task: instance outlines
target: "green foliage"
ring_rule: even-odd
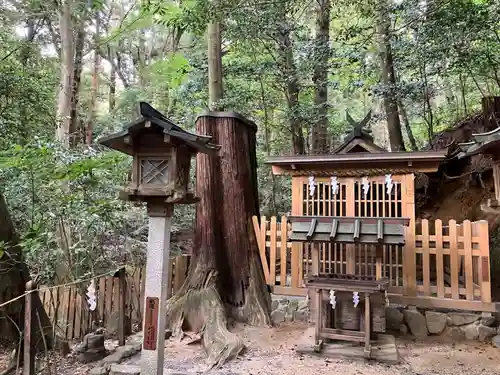
[[[205,32],[208,21],[219,20],[223,28],[223,108],[241,113],[258,123],[257,144],[258,176],[261,211],[266,216],[290,211],[290,182],[288,178],[274,176],[264,161],[268,155],[289,154],[291,147],[290,120],[299,120],[307,145],[318,112],[314,102],[315,37],[315,10],[310,3],[294,0],[262,2],[220,0],[216,2],[195,0],[123,2],[96,0],[75,2],[75,19],[86,21],[85,68],[82,75],[77,112],[78,123],[86,124],[92,90],[89,53],[94,31],[89,14],[101,11],[100,51],[106,61],[101,68],[97,101],[97,118],[93,125],[95,139],[117,130],[137,117],[137,103],[143,100],[151,103],[184,128],[194,130],[196,115],[207,107],[208,70]],[[117,198],[117,189],[126,182],[130,159],[114,152],[80,146],[66,151],[54,143],[60,64],[58,57],[46,53],[49,46],[58,48],[57,5],[36,1],[23,1],[10,7],[3,4],[0,15],[0,188],[7,198],[31,270],[51,282],[59,264],[69,265],[74,277],[124,262],[141,262],[147,230],[144,209],[126,204]],[[330,47],[328,70],[328,130],[332,145],[336,145],[348,127],[344,116],[347,109],[354,118],[362,118],[371,108],[382,123],[384,115],[378,108],[384,93],[394,93],[407,112],[410,125],[419,146],[423,146],[433,134],[479,108],[481,97],[500,93],[500,2],[491,0],[455,0],[434,3],[406,0],[391,3],[386,16],[391,22],[391,43],[397,80],[396,87],[381,86],[377,22],[378,2],[364,0],[359,2],[331,2]],[[193,227],[194,206],[175,208],[174,230]],[[108,110],[110,59],[120,68],[114,109]],[[70,252],[63,253],[55,229],[63,218],[71,234]],[[290,109],[287,88],[293,80],[298,86],[298,105]],[[16,31],[30,22],[37,26],[37,35],[30,41]],[[283,35],[289,36],[289,45],[283,46]],[[287,59],[292,62],[293,70],[286,66]]]

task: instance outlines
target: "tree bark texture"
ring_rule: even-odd
[[[85,142],[88,146],[92,144],[93,136],[93,124],[96,118],[96,107],[98,91],[98,77],[100,69],[99,39],[100,27],[100,16],[99,11],[96,11],[95,21],[96,23],[96,28],[94,36],[94,56],[92,76],[92,80],[91,99],[89,107],[89,111],[87,120],[86,133],[86,137]]]
[[[222,65],[222,56],[221,45],[222,44],[220,23],[211,21],[208,25],[207,32],[208,51],[207,55],[208,59],[208,74],[209,110],[222,110],[220,101],[222,100],[223,96]]]
[[[315,56],[314,61],[315,65],[313,79],[315,86],[314,100],[316,109],[317,116],[311,136],[312,140],[312,153],[321,154],[327,153],[329,148],[328,131],[328,120],[327,116],[328,112],[328,62],[330,54],[329,36],[330,26],[330,0],[316,0],[316,27]]]
[[[219,366],[237,355],[243,348],[242,340],[227,330],[227,316],[254,325],[270,326],[270,297],[264,278],[251,218],[258,210],[255,126],[232,116],[217,117],[225,114],[213,112],[209,115],[202,115],[197,121],[197,133],[212,135],[215,143],[222,145],[218,155],[198,154],[196,170],[197,196],[201,199],[196,208],[196,226],[192,260],[187,278],[181,290],[168,301],[168,324],[177,335],[185,328],[202,333],[204,346],[208,354],[210,366]]]
[[[76,34],[73,77],[72,82],[71,108],[70,115],[69,142],[69,146],[73,146],[84,141],[84,135],[83,137],[84,130],[78,115],[78,105],[80,97],[81,78],[83,67],[83,52],[86,34],[84,25],[82,22],[78,27]]]
[[[0,304],[19,296],[25,292],[25,285],[31,278],[28,268],[22,259],[22,252],[19,242],[19,238],[16,232],[10,216],[6,202],[2,194],[0,192],[0,242],[4,244],[5,252],[0,259]],[[0,309],[0,340],[6,340],[7,342],[16,343],[21,339],[20,334],[24,328],[24,306],[25,298],[20,299],[11,303]],[[38,323],[34,320],[32,323],[35,327],[33,340],[36,344],[36,349],[40,351],[44,349],[42,334],[44,334],[48,347],[52,349],[53,343],[52,325],[37,293],[33,293],[33,309],[38,312],[44,332],[40,331]]]
[[[387,8],[382,6],[379,12],[378,29],[379,39],[379,53],[380,57],[382,82],[384,85],[384,105],[387,118],[387,122],[391,151],[405,151],[405,149],[398,109],[397,99],[395,91],[396,87],[396,79],[394,69],[390,37],[390,21],[388,18]]]
[[[71,10],[68,1],[64,1],[59,12],[59,24],[61,44],[60,82],[57,111],[59,121],[56,136],[61,143],[67,147],[70,145],[71,125],[71,107],[73,83],[74,57],[73,31],[71,17]]]
[[[408,117],[405,107],[401,99],[398,103],[399,109],[401,113],[402,120],[405,128],[412,151],[416,151],[419,149],[418,148],[415,137],[414,137],[413,133]]]
[[[493,130],[500,126],[500,96],[491,96],[482,98],[482,108],[484,119],[484,125],[486,130]]]

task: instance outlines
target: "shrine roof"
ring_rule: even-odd
[[[404,227],[409,225],[409,218],[394,218],[380,217],[376,218],[364,217],[320,216],[289,216],[288,220],[292,225],[291,230],[290,241],[305,242],[318,242],[374,244],[381,245],[405,245]]]
[[[274,174],[297,175],[305,175],[318,172],[329,173],[333,173],[340,175],[349,171],[364,170],[363,174],[367,174],[369,170],[373,170],[372,174],[401,173],[426,172],[433,172],[437,171],[441,162],[446,158],[447,149],[435,151],[397,152],[364,152],[318,155],[278,156],[272,156],[267,158],[266,163],[272,165]]]
[[[122,131],[107,136],[100,139],[99,143],[108,147],[122,152],[131,155],[133,154],[133,147],[130,143],[125,141],[125,137],[129,136],[134,137],[142,132],[147,131],[145,123],[149,122],[152,128],[159,132],[169,136],[181,143],[183,143],[195,150],[203,153],[207,153],[218,150],[219,146],[213,144],[211,136],[200,135],[189,132],[183,129],[147,103],[140,101],[140,112],[141,116],[136,120],[131,123],[124,126]]]
[[[457,155],[458,159],[462,158],[475,155],[482,153],[500,157],[500,126],[492,131],[484,133],[472,134],[472,140],[468,142],[460,143],[458,145],[460,151]]]

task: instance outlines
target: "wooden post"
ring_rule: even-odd
[[[314,351],[316,352],[320,352],[322,348],[322,341],[320,336],[321,330],[323,326],[322,313],[322,298],[323,290],[321,289],[317,289],[316,292],[316,311],[315,334],[315,342]]]
[[[141,354],[141,375],[162,375],[163,373],[166,314],[167,291],[170,237],[171,218],[173,211],[173,205],[158,204],[148,203],[149,229],[147,252],[145,287],[145,298],[143,314],[143,348]]]
[[[371,330],[370,319],[371,315],[370,310],[371,309],[370,302],[370,295],[369,293],[365,293],[365,345],[364,354],[366,358],[370,358],[371,356],[371,351],[370,336]]]
[[[381,245],[377,245],[376,248],[376,279],[379,280],[382,278],[382,266],[383,250],[383,246]]]
[[[36,284],[32,281],[26,283],[25,309],[24,337],[24,342],[23,375],[35,375],[35,346],[32,338],[34,330],[33,329],[33,318],[34,314],[33,297],[33,293],[32,291],[36,289]]]
[[[121,268],[118,275],[119,279],[119,320],[118,339],[120,347],[125,345],[125,337],[127,329],[125,325],[126,301],[125,302],[126,286],[126,275],[125,268]]]

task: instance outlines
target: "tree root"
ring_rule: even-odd
[[[196,269],[177,294],[170,299],[167,304],[167,323],[174,336],[181,337],[184,327],[202,335],[202,344],[208,356],[208,369],[218,368],[231,359],[235,358],[244,348],[242,340],[227,329],[226,311],[216,288],[217,272],[213,270],[204,273],[201,266]]]

